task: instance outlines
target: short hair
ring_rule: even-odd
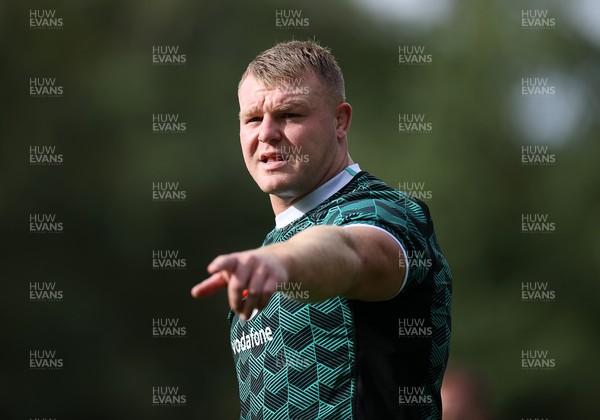
[[[281,42],[262,52],[251,61],[242,76],[239,83],[238,88],[247,77],[251,76],[261,83],[268,87],[275,86],[287,78],[296,78],[314,75],[322,82],[331,95],[333,100],[346,101],[344,80],[341,70],[330,49],[310,40],[304,41],[292,40],[294,41]]]

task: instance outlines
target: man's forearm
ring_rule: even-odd
[[[271,253],[279,259],[285,267],[289,275],[288,282],[292,284],[284,290],[299,290],[308,292],[308,302],[317,302],[336,296],[344,296],[350,294],[360,280],[363,269],[360,256],[354,246],[352,237],[347,230],[340,227],[328,226],[318,226],[306,230],[285,242],[275,244],[264,247],[261,251]]]
[[[285,242],[270,245],[257,249],[218,256],[208,267],[210,277],[192,289],[192,295],[196,297],[208,296],[223,288],[227,288],[230,307],[244,319],[249,318],[253,310],[266,307],[272,294],[281,290],[286,291],[295,290],[302,291],[303,301],[316,302],[338,296],[367,301],[385,300],[395,296],[402,283],[405,264],[398,264],[399,247],[396,241],[385,233],[370,227],[353,226],[349,227],[329,226],[317,226],[305,230]]]
[[[402,284],[405,264],[399,264],[399,248],[396,242],[386,234],[369,227],[318,226],[306,230],[283,243],[275,244],[262,249],[267,252],[271,252],[281,260],[289,275],[288,282],[294,283],[292,287],[308,292],[308,301],[315,302],[337,296],[343,296],[348,298],[372,301],[384,300],[393,296]]]

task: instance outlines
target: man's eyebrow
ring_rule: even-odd
[[[287,111],[293,108],[302,107],[308,107],[309,103],[307,101],[299,99],[294,99],[296,100],[291,100],[281,104],[275,107],[272,111],[277,112]]]
[[[308,107],[309,103],[307,101],[299,99],[293,99],[295,100],[290,100],[278,105],[273,108],[268,110],[270,112],[277,112],[281,113],[297,107]],[[258,113],[262,112],[262,108],[254,106],[244,111],[240,111],[239,116],[240,120],[248,116]]]
[[[261,111],[259,107],[253,107],[243,111],[240,110],[238,117],[241,120],[245,117],[255,114],[257,111]]]

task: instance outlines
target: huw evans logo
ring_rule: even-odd
[[[307,95],[310,93],[310,89],[308,85],[306,85],[306,79],[299,77],[278,77],[273,84],[276,90],[285,93],[300,95]]]
[[[153,201],[174,202],[179,202],[187,200],[187,194],[185,190],[180,189],[179,182],[153,182],[152,187],[152,195]]]
[[[556,160],[555,154],[549,152],[549,148],[547,145],[543,146],[535,145],[525,145],[521,147],[521,164],[525,166],[544,166],[551,165],[555,164]]]
[[[186,64],[187,60],[187,55],[179,52],[179,46],[175,45],[166,45],[162,46],[158,45],[152,47],[152,61],[153,65],[182,65]]]
[[[307,301],[309,298],[309,290],[302,290],[302,282],[276,282],[276,291],[281,293],[284,297],[291,300],[302,301]]]
[[[53,98],[62,97],[64,92],[63,87],[57,84],[55,77],[29,77],[29,96],[36,98]]]
[[[37,234],[54,233],[63,233],[63,222],[57,221],[56,214],[44,213],[34,213],[29,215],[29,232]]]
[[[399,182],[398,189],[400,192],[400,200],[405,200],[407,195],[410,198],[415,198],[422,201],[428,201],[432,199],[432,191],[427,189],[425,182],[406,181],[404,182]]]
[[[522,282],[521,287],[521,300],[529,302],[550,302],[555,301],[556,297],[556,291],[548,289],[548,282]]]
[[[399,54],[399,65],[429,65],[433,63],[432,54],[426,53],[426,47],[423,45],[400,45],[398,50]]]
[[[154,113],[152,116],[152,129],[153,133],[160,134],[184,134],[187,130],[187,126],[186,122],[180,121],[179,122],[180,114],[169,114]]]
[[[62,369],[64,364],[62,358],[57,357],[57,352],[54,350],[30,350],[29,355],[29,366],[30,370],[58,370]]]
[[[180,318],[152,318],[152,336],[155,338],[185,338],[187,335],[187,331],[186,327],[180,324]]]
[[[308,29],[310,24],[309,17],[302,17],[302,10],[289,10],[281,9],[279,10],[275,10],[275,24],[276,28],[289,29]]]
[[[432,260],[429,255],[425,250],[420,251],[418,250],[411,250],[407,251],[407,255],[405,256],[402,250],[399,250],[399,268],[405,268],[408,266],[409,269],[428,269],[432,267]]]
[[[56,146],[37,146],[29,145],[29,161],[30,165],[35,166],[48,166],[63,165],[63,154],[56,152]]]
[[[179,250],[152,250],[152,268],[155,270],[182,270],[186,268],[187,264],[186,259],[179,256]]]
[[[432,327],[425,322],[427,321],[423,318],[399,318],[399,337],[406,338],[430,338],[432,334]]]
[[[302,146],[276,146],[275,151],[276,155],[275,158],[277,161],[285,161],[293,163],[296,162],[309,162],[310,158],[308,154],[302,153]]]
[[[401,113],[398,118],[399,124],[399,133],[408,133],[427,134],[432,132],[433,127],[432,122],[426,121],[426,115],[423,113]]]
[[[521,214],[521,233],[539,233],[543,234],[548,233],[554,233],[556,230],[556,226],[555,222],[550,222],[548,214]]]
[[[179,387],[161,386],[157,386],[152,388],[152,406],[185,406],[187,402],[187,398],[185,394],[181,393]]]
[[[399,405],[408,406],[425,406],[433,404],[433,399],[431,395],[427,392],[423,386],[418,387],[412,386],[406,386],[402,387],[399,387]]]
[[[56,17],[56,10],[49,9],[47,10],[29,9],[29,25],[30,29],[63,29],[63,17]]]
[[[56,288],[56,282],[29,282],[29,300],[39,302],[58,302],[63,300],[63,291]]]
[[[546,9],[521,9],[521,24],[522,28],[527,29],[554,29],[556,24],[555,18],[548,16],[550,12]]]
[[[29,417],[29,420],[57,420],[57,418],[53,417]]]
[[[310,367],[314,363],[308,359],[301,356],[301,354],[290,349],[289,349],[287,355],[282,349],[275,358],[275,364],[277,368],[290,367],[299,370],[303,370]]]
[[[523,96],[538,97],[547,97],[555,95],[556,91],[555,86],[549,84],[549,78],[533,77],[521,78],[521,93]]]
[[[556,360],[548,356],[549,351],[545,350],[522,350],[521,355],[521,368],[524,370],[551,370],[555,369],[556,365]]]

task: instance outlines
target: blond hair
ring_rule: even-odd
[[[261,53],[251,61],[240,79],[239,86],[249,75],[269,88],[277,85],[283,81],[295,78],[304,78],[314,75],[323,83],[334,101],[345,101],[345,89],[343,76],[340,68],[330,50],[314,41],[295,41],[280,42]]]

